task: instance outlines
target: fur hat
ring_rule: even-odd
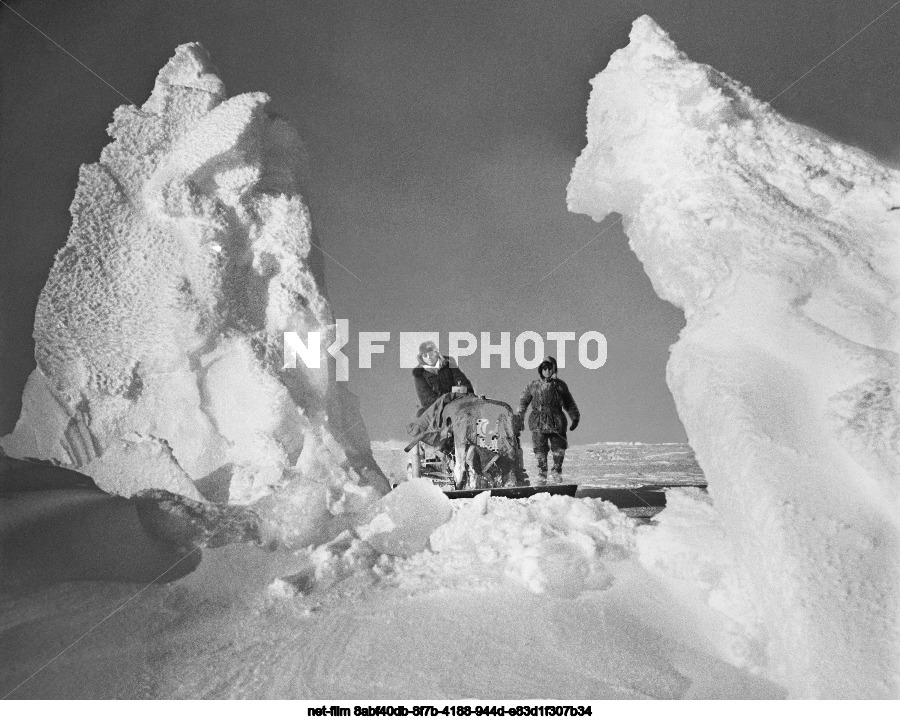
[[[434,369],[440,368],[448,364],[447,359],[440,352],[436,343],[430,340],[428,340],[421,343],[419,347],[419,352],[416,358],[419,365],[419,367]],[[435,365],[430,365],[426,363],[423,357],[425,353],[431,351],[437,352],[438,357]]]
[[[550,369],[551,373],[551,377],[557,373],[557,363],[554,357],[548,355],[541,363],[538,367],[538,373],[540,378],[543,378],[543,371],[546,369]]]

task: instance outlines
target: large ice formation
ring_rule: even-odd
[[[229,99],[200,44],[182,45],[159,74],[151,96],[142,107],[119,106],[108,131],[113,139],[96,163],[83,166],[71,210],[73,222],[67,244],[58,254],[38,304],[34,332],[37,367],[26,385],[21,416],[13,433],[0,440],[8,455],[49,459],[90,472],[102,487],[125,496],[143,488],[162,488],[190,496],[207,495],[246,504],[290,483],[293,495],[322,510],[340,506],[345,487],[373,486],[386,491],[386,481],[374,461],[355,398],[330,378],[327,347],[335,338],[334,316],[324,293],[321,263],[307,209],[301,197],[301,144],[291,125],[266,113],[267,95],[249,92]],[[283,369],[282,332],[323,333],[321,369]]]
[[[730,567],[738,573],[759,629],[767,673],[800,697],[897,697],[900,693],[900,416],[898,412],[898,281],[900,277],[900,175],[865,153],[786,120],[742,86],[708,66],[691,62],[649,17],[635,21],[630,42],[593,81],[588,110],[587,144],[576,164],[568,190],[569,209],[600,220],[616,211],[658,295],[683,309],[687,323],[672,351],[666,376],[684,426],[708,482]],[[689,548],[691,526],[679,528]]]

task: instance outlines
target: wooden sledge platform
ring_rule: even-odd
[[[492,496],[511,498],[525,498],[541,493],[548,493],[554,495],[567,495],[579,498],[598,498],[612,503],[621,509],[642,508],[658,509],[666,506],[666,491],[679,488],[697,488],[705,491],[706,484],[665,485],[659,484],[647,484],[639,486],[615,486],[605,487],[570,484],[557,484],[541,486],[522,486],[487,489],[443,490],[450,499],[471,498],[489,490]]]
[[[471,498],[490,490],[491,495],[508,498],[524,498],[541,493],[548,493],[552,495],[564,495],[575,496],[578,489],[578,484],[554,484],[556,485],[533,486],[520,486],[484,489],[445,490],[444,492],[450,499]]]
[[[598,498],[612,503],[621,509],[645,507],[660,508],[666,506],[666,491],[681,488],[691,488],[706,489],[706,484],[664,485],[660,484],[645,484],[645,485],[629,487],[625,486],[605,487],[597,487],[580,485],[575,495],[584,498]]]

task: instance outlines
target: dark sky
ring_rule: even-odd
[[[562,372],[582,410],[582,424],[573,441],[620,440],[679,441],[685,438],[663,376],[669,348],[683,325],[682,312],[657,298],[620,229],[611,230],[541,281],[542,277],[598,234],[600,226],[564,209],[568,175],[583,144],[589,79],[605,67],[611,52],[626,45],[631,22],[642,13],[650,14],[690,57],[727,73],[767,100],[781,91],[897,0],[834,0],[463,2],[340,2],[103,0],[95,2],[22,0],[8,3],[120,92],[141,105],[177,44],[197,40],[208,48],[230,94],[261,90],[273,97],[272,108],[299,128],[310,159],[308,200],[321,245],[334,260],[325,261],[328,292],[337,316],[349,319],[352,339],[359,330],[391,331],[393,353],[375,357],[373,370],[351,369],[351,387],[359,396],[372,438],[401,438],[415,403],[409,371],[397,367],[398,331],[502,331],[601,331],[608,338],[608,364],[592,372],[573,366]],[[113,111],[124,99],[5,7],[0,9],[0,434],[12,430],[26,377],[33,367],[32,329],[34,308],[56,251],[65,243],[79,164],[97,161]],[[774,102],[780,113],[895,161],[900,138],[898,82],[900,7],[891,11]],[[514,403],[534,370],[481,370],[476,360],[461,361],[479,392]]]

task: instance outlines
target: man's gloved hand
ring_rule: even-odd
[[[580,418],[576,418],[571,421],[571,423],[569,429],[570,431],[574,431],[578,425]]]
[[[514,432],[517,434],[523,431],[525,426],[524,419],[524,414],[514,413],[513,416],[513,424]]]

